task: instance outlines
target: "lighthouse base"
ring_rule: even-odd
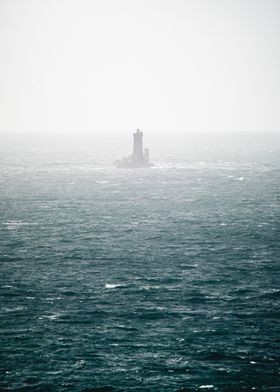
[[[117,160],[114,162],[114,166],[118,168],[130,169],[131,168],[146,168],[154,166],[154,165],[150,163],[146,160],[144,159],[140,161],[137,161],[133,159],[133,156],[128,156],[130,157],[124,157],[121,159]]]

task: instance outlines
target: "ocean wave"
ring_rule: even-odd
[[[121,283],[116,284],[118,283],[115,284],[111,283],[106,283],[105,286],[106,289],[113,289],[123,287],[126,285]]]

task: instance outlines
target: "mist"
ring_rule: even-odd
[[[280,0],[0,0],[0,278],[1,338],[0,391],[27,392],[196,392],[202,390],[220,392],[279,391],[279,344],[280,166]]]
[[[81,1],[2,0],[0,4],[0,133],[91,133],[130,133],[138,127],[149,133],[278,132],[280,128],[279,110],[280,94],[280,27],[279,23],[280,5],[278,0],[211,0],[116,1],[110,0]]]

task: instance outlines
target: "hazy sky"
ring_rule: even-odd
[[[186,131],[280,131],[280,0],[272,0],[0,0],[0,132],[21,132],[30,131],[44,132],[114,131],[131,132],[137,127],[150,132]]]

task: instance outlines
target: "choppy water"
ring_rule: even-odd
[[[15,147],[11,142],[1,147],[0,208],[1,280],[0,284],[1,306],[1,335],[0,386],[5,391],[83,391],[87,390],[144,391],[279,391],[279,331],[279,258],[280,146],[273,137],[264,144],[254,140],[244,144],[231,143],[199,147],[198,143],[185,149],[154,151],[155,168],[140,170],[117,170],[111,167],[111,162],[122,155],[121,150],[95,154],[94,146],[63,148],[30,147],[29,142]]]

